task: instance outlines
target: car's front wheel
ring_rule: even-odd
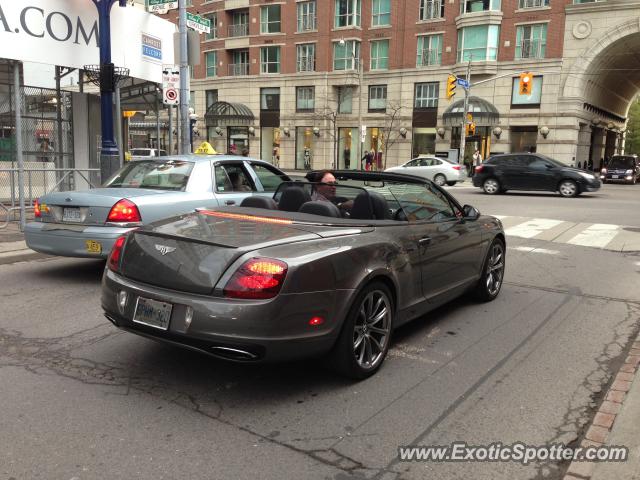
[[[434,183],[439,186],[444,186],[447,182],[446,177],[442,174],[437,174],[434,178]]]
[[[381,282],[373,282],[361,290],[357,296],[345,320],[341,333],[331,354],[331,361],[336,370],[348,377],[356,379],[364,379],[374,374],[381,366],[388,352],[394,315],[394,308],[391,293],[386,285]]]
[[[561,196],[569,198],[569,197],[573,197],[577,196],[579,192],[578,185],[572,180],[563,180],[559,185],[558,190]]]
[[[503,282],[505,266],[505,243],[500,239],[496,237],[491,244],[487,253],[483,266],[482,275],[475,288],[474,295],[480,301],[486,302],[494,300],[498,296]]]
[[[492,195],[496,194],[500,192],[500,185],[498,181],[494,178],[487,178],[483,183],[483,191],[488,194]]]

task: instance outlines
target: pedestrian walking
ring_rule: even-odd
[[[482,156],[479,150],[477,149],[476,149],[472,157],[473,163],[471,170],[471,176],[475,170],[475,167],[481,165],[482,161]]]

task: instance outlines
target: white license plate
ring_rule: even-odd
[[[617,175],[612,175],[612,179],[617,179],[620,177]]]
[[[64,208],[63,211],[63,221],[80,222],[81,220],[80,208]]]
[[[142,324],[163,330],[167,330],[169,325],[172,308],[172,304],[167,303],[141,297],[138,297],[134,314],[133,321],[136,323]]]

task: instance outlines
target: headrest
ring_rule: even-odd
[[[242,207],[263,208],[261,209],[277,210],[278,206],[272,198],[263,196],[249,196],[242,200],[240,206]]]
[[[380,194],[376,192],[368,191],[360,193],[356,196],[351,213],[351,218],[357,219],[380,220],[389,219],[389,210],[387,200]]]
[[[331,203],[326,201],[310,201],[303,204],[299,210],[300,213],[304,213],[323,216],[337,218],[341,217],[338,207]]]
[[[279,204],[279,210],[293,212],[298,212],[303,203],[311,201],[310,195],[307,191],[300,187],[292,186],[283,191]]]

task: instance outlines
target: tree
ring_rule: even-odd
[[[383,170],[386,169],[387,163],[387,156],[390,149],[395,143],[397,143],[401,136],[399,126],[401,122],[402,115],[402,111],[405,107],[399,102],[395,101],[390,101],[386,108],[384,126],[382,129],[383,133],[383,140],[382,144],[384,153]]]
[[[320,99],[323,104],[315,113],[314,118],[315,119],[329,125],[326,131],[333,142],[332,152],[333,150],[332,168],[337,169],[338,167],[338,160],[339,154],[338,150],[339,146],[339,137],[338,118],[340,106],[342,101],[343,89],[338,87],[335,99],[333,99],[328,96]]]
[[[626,130],[625,143],[625,153],[634,154],[640,153],[640,102],[637,98],[633,103],[629,110]]]

